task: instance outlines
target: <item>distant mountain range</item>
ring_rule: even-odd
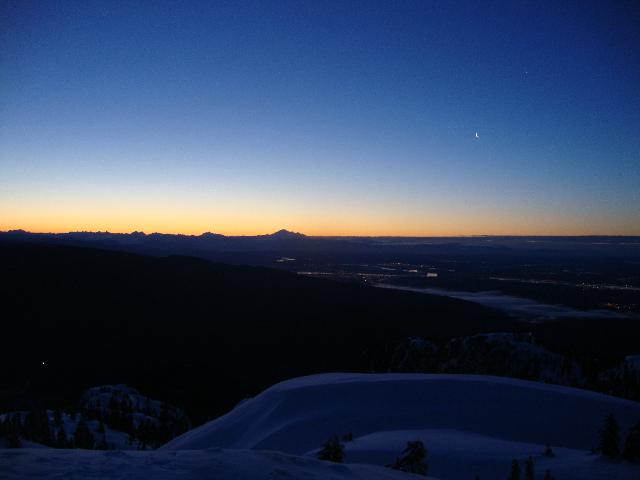
[[[290,255],[319,254],[407,254],[411,255],[438,254],[485,254],[512,255],[524,252],[530,255],[592,255],[612,257],[640,257],[640,237],[620,236],[569,236],[565,237],[545,236],[483,236],[461,237],[337,237],[309,236],[283,229],[270,234],[251,236],[229,236],[208,232],[198,235],[133,232],[129,233],[94,232],[33,233],[22,230],[0,231],[0,242],[31,242],[112,249],[152,255],[189,255],[216,260],[223,260],[235,263],[251,263],[251,257],[242,256],[242,262],[234,261],[233,254],[250,253],[256,254],[273,253]]]

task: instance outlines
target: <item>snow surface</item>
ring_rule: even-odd
[[[595,446],[599,429],[605,416],[610,413],[615,414],[623,433],[640,419],[640,403],[579,389],[501,377],[468,375],[416,374],[326,374],[298,378],[275,385],[254,398],[241,404],[225,416],[190,431],[166,444],[163,449],[195,449],[208,447],[267,449],[301,454],[318,447],[329,437],[350,432],[357,436],[383,431],[411,429],[452,429],[514,441],[588,450]]]
[[[195,480],[237,480],[241,479],[260,480],[288,479],[359,480],[398,480],[416,478],[395,470],[369,465],[349,465],[324,462],[313,459],[293,456],[277,452],[210,449],[195,451],[97,451],[41,449],[0,449],[0,476],[3,480],[32,479],[89,479],[166,480],[170,479]]]
[[[538,479],[548,468],[557,479],[640,479],[640,466],[613,462],[590,452],[597,442],[598,431],[607,413],[614,413],[620,424],[623,437],[629,427],[640,419],[640,404],[634,402],[584,390],[500,377],[463,375],[391,374],[326,374],[299,378],[277,384],[256,397],[241,404],[227,415],[184,434],[165,445],[163,451],[214,447],[275,450],[314,458],[321,444],[332,436],[353,433],[354,441],[345,443],[345,463],[391,464],[410,440],[422,439],[428,451],[429,474],[444,479],[507,478],[513,458],[523,462],[531,455],[534,460]],[[543,454],[546,444],[552,445],[555,456],[546,458]]]
[[[40,449],[0,449],[0,478],[81,478],[226,479],[320,478],[327,479],[385,479],[416,478],[381,466],[391,464],[411,440],[423,440],[428,452],[429,474],[442,480],[507,478],[513,458],[523,463],[530,455],[534,461],[537,480],[541,480],[547,468],[559,480],[640,479],[640,466],[610,461],[590,451],[597,441],[598,431],[605,416],[611,412],[617,417],[623,439],[628,428],[640,419],[640,403],[578,389],[499,377],[464,375],[395,374],[343,374],[337,373],[297,378],[275,385],[254,398],[243,402],[226,415],[182,435],[156,451],[95,451]],[[345,464],[334,464],[314,459],[319,448],[329,437],[353,433],[353,440],[345,443]],[[543,455],[547,443],[553,447],[554,457]]]
[[[544,456],[544,447],[538,444],[509,441],[466,432],[447,430],[429,429],[431,430],[408,430],[379,432],[361,437],[345,444],[345,457],[347,462],[387,465],[391,463],[405,447],[407,440],[421,440],[427,448],[428,456],[429,473],[444,479],[473,479],[477,474],[481,479],[508,478],[512,460],[517,458],[524,472],[524,461],[531,456],[534,462],[536,478],[542,478],[548,468],[556,479],[615,479],[636,480],[640,479],[640,466],[612,462],[596,454],[583,450],[563,448],[553,448],[554,457]]]

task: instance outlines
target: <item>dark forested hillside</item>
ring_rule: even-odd
[[[237,401],[277,381],[297,375],[329,371],[372,370],[371,352],[413,335],[435,338],[516,328],[515,323],[496,311],[458,300],[303,277],[286,272],[260,268],[223,265],[186,257],[148,257],[110,251],[58,246],[7,244],[0,246],[2,326],[0,409],[16,409],[25,399],[47,401],[47,406],[76,397],[83,389],[100,383],[126,383],[142,389],[151,395],[184,407],[196,422],[223,413]]]

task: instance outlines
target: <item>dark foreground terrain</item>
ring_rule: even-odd
[[[243,398],[276,382],[294,376],[327,371],[370,371],[376,368],[374,352],[409,336],[418,335],[438,338],[517,327],[512,320],[487,308],[453,299],[393,291],[300,276],[292,273],[262,268],[223,265],[189,257],[154,257],[75,247],[6,244],[0,248],[3,336],[0,410],[20,409],[22,401],[38,399],[50,405],[77,398],[83,389],[98,384],[126,383],[154,396],[185,407],[196,423],[223,413]]]
[[[125,383],[185,409],[195,424],[226,412],[240,400],[286,378],[328,371],[388,371],[394,350],[410,336],[443,342],[451,338],[493,331],[533,332],[544,345],[554,351],[584,359],[600,368],[617,364],[625,355],[637,353],[640,325],[635,319],[567,319],[530,325],[480,305],[451,298],[375,288],[355,283],[315,278],[267,268],[225,265],[188,257],[158,257],[78,247],[33,244],[7,243],[0,246],[3,345],[0,354],[0,411],[21,409],[36,401],[57,408],[75,401],[84,389],[98,384]]]

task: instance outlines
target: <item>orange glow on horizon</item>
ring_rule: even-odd
[[[267,224],[263,226],[222,225],[218,228],[196,225],[190,227],[177,221],[174,228],[170,224],[154,225],[142,222],[137,226],[126,223],[119,224],[93,223],[33,223],[27,222],[11,224],[2,222],[0,226],[0,231],[19,230],[36,233],[101,232],[124,234],[135,232],[191,235],[198,236],[206,232],[230,236],[250,236],[270,234],[282,229],[310,236],[341,237],[462,237],[483,236],[640,236],[640,231],[626,230],[597,230],[586,228],[573,228],[541,230],[534,227],[526,228],[509,228],[505,226],[493,229],[472,229],[461,226],[457,228],[441,228],[435,227],[418,229],[404,228],[386,228],[382,226],[358,226],[351,228],[345,226],[341,229],[320,226],[300,225],[285,222],[281,223]]]
[[[404,209],[397,205],[387,207],[352,204],[301,205],[294,202],[252,202],[229,204],[221,204],[206,202],[164,200],[155,204],[114,199],[109,201],[96,201],[83,204],[68,199],[51,201],[14,202],[0,206],[0,231],[21,229],[32,232],[59,233],[74,231],[107,231],[115,233],[129,233],[135,231],[196,235],[209,232],[232,236],[269,234],[284,228],[310,236],[400,236],[409,237],[432,236],[518,235],[526,236],[547,235],[640,235],[640,218],[595,216],[585,213],[534,211],[513,211],[507,208],[492,208],[444,206],[425,207],[421,209]]]

